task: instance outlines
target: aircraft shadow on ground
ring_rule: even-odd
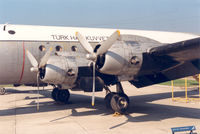
[[[135,96],[131,96],[130,99],[130,106],[127,114],[123,115],[127,117],[126,121],[119,124],[110,128],[111,129],[118,127],[129,122],[137,122],[156,121],[160,121],[166,119],[178,117],[191,118],[196,119],[200,119],[200,109],[196,108],[192,108],[177,106],[172,106],[165,104],[156,104],[151,102],[154,101],[164,99],[171,98],[171,92],[166,92],[168,93],[162,93],[143,95]],[[70,100],[68,105],[67,103],[66,105],[56,103],[52,100],[44,102],[40,102],[40,109],[38,112],[36,109],[36,101],[37,97],[25,97],[24,100],[29,100],[33,99],[33,101],[29,103],[30,104],[22,107],[14,107],[9,109],[1,110],[0,111],[0,116],[20,115],[40,112],[44,112],[64,110],[71,110],[71,114],[61,118],[52,120],[51,122],[68,117],[69,116],[83,116],[96,115],[100,115],[104,116],[112,114],[113,112],[105,107],[104,98],[98,97],[96,97],[95,102],[95,107],[91,107],[91,96],[74,94],[71,94]],[[12,93],[19,93],[36,94],[38,90],[24,91],[18,91],[20,90],[15,91],[15,89],[11,89],[7,92],[12,91]],[[40,97],[41,101],[44,98],[49,98],[50,96],[51,91],[47,90],[42,91],[41,89],[40,94],[44,97]],[[184,96],[184,91],[177,91],[179,92],[175,92],[176,97],[179,97]],[[78,108],[88,108],[88,111],[78,112],[77,111]],[[191,96],[199,93],[196,91],[188,91],[188,92]],[[133,113],[138,113],[142,115],[134,117],[130,115]]]

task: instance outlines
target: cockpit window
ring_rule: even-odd
[[[12,35],[16,33],[14,30],[9,30],[8,33]]]
[[[4,32],[6,29],[6,25],[4,25],[3,30]]]

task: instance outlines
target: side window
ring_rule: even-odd
[[[62,51],[62,47],[60,46],[56,46],[55,49],[57,52],[61,52]]]
[[[77,51],[78,50],[77,46],[72,46],[71,49],[73,51]]]
[[[44,45],[40,45],[39,48],[40,51],[42,52],[46,50],[45,46]]]

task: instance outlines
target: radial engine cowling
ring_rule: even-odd
[[[110,50],[103,55],[105,56],[101,56],[99,60],[97,60],[97,66],[100,72],[107,74],[114,75],[125,75],[123,74],[130,75],[136,75],[140,69],[142,64],[142,56],[141,51],[139,48],[139,44],[136,43],[138,42],[130,41],[126,41],[128,42],[122,41],[118,41],[109,49]],[[100,61],[101,64],[99,65],[98,61]]]
[[[45,67],[45,68],[40,75],[41,80],[46,83],[61,84],[63,84],[69,86],[69,88],[73,87],[75,82],[76,82],[77,77],[78,73],[78,68],[76,63],[76,59],[74,57],[56,56],[51,56],[48,61],[46,66]]]

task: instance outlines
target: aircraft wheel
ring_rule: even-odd
[[[129,104],[129,99],[127,95],[123,93],[116,93],[118,94],[114,94],[111,99],[111,103],[110,101],[111,105],[111,107],[114,111],[122,114],[126,112],[128,108]]]
[[[115,92],[111,92],[107,94],[104,99],[105,103],[107,108],[111,108],[111,98],[112,98],[114,94],[117,94]]]
[[[63,103],[66,104],[67,104],[70,96],[70,94],[68,90],[58,90],[58,94],[57,98],[58,96],[58,101]]]
[[[54,101],[58,101],[58,93],[59,89],[58,88],[54,88],[51,94],[52,97]]]
[[[0,88],[0,95],[4,95],[6,93],[6,89],[1,87]]]

